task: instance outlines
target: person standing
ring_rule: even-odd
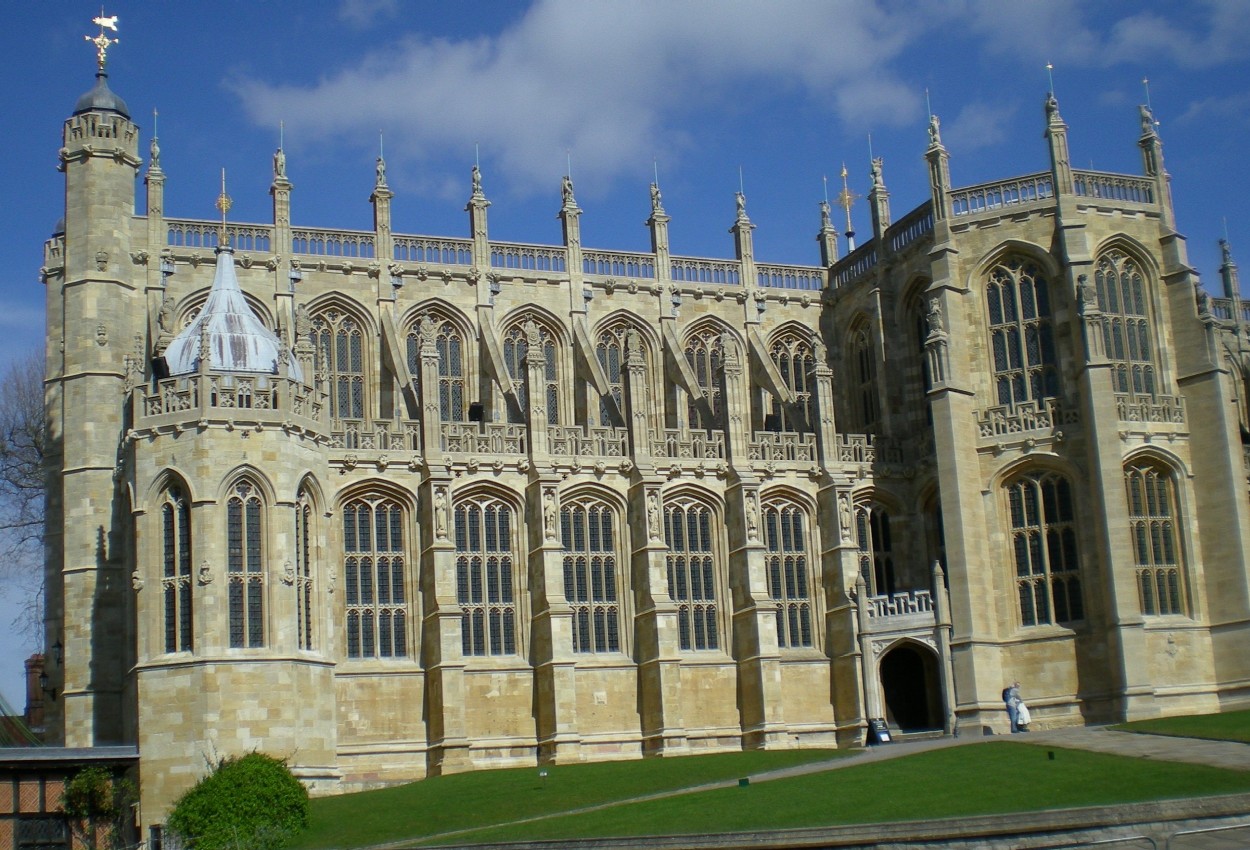
[[[1003,690],[1002,697],[1004,701],[1009,720],[1010,730],[1012,734],[1021,731],[1018,722],[1018,707],[1021,701],[1020,692],[1020,683],[1016,681]]]

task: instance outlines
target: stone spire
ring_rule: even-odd
[[[1061,117],[1057,99],[1053,92],[1048,92],[1045,104],[1047,126],[1044,134],[1049,144],[1055,195],[1072,195],[1074,190],[1067,136],[1068,127]]]
[[[949,216],[948,199],[950,188],[949,156],[940,138],[940,120],[936,114],[931,114],[928,130],[930,142],[925,154],[929,169],[933,215],[936,221],[944,220]]]
[[[1222,254],[1222,264],[1219,269],[1223,287],[1224,297],[1230,299],[1240,297],[1238,267],[1232,257],[1230,245],[1226,239],[1220,239],[1219,243]]]
[[[884,183],[883,174],[883,159],[879,157],[874,157],[871,162],[871,187],[868,197],[871,209],[874,238],[878,240],[878,251],[882,250],[883,245],[881,241],[885,230],[891,225],[891,219],[889,203],[889,193]]]

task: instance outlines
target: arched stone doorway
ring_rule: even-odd
[[[881,657],[879,671],[887,721],[902,732],[934,730],[943,729],[940,679],[937,654],[928,647],[912,641],[902,641],[894,646]]]

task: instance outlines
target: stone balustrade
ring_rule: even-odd
[[[815,435],[790,432],[756,432],[748,443],[748,458],[753,461],[783,461],[803,463],[811,463],[817,461]]]
[[[867,609],[870,620],[887,620],[892,618],[911,617],[919,615],[931,617],[934,611],[933,595],[928,589],[888,595],[869,596]]]
[[[319,431],[323,402],[318,392],[293,379],[275,376],[207,375],[194,374],[155,381],[153,386],[141,385],[134,388],[136,428],[158,428],[165,425],[183,425],[190,421],[222,419],[263,424],[293,424],[311,432]]]
[[[994,211],[1006,207],[1053,199],[1055,194],[1052,176],[1048,173],[1040,173],[1006,180],[980,184],[952,191],[949,196],[952,216],[956,217]]]
[[[723,460],[725,456],[724,434],[720,431],[708,432],[699,430],[665,429],[661,432],[651,434],[651,452],[654,457],[673,459],[710,459]]]
[[[420,450],[420,431],[418,422],[406,420],[394,421],[371,421],[360,419],[334,419],[330,427],[331,447],[351,450],[396,451],[412,452]]]
[[[986,439],[1015,436],[1034,431],[1052,431],[1061,425],[1075,420],[1075,411],[1065,411],[1058,402],[1051,400],[1042,402],[1033,401],[987,408],[977,413],[977,423],[981,438]]]
[[[510,423],[480,423],[443,423],[440,425],[443,451],[455,454],[492,454],[523,455],[527,453],[527,428],[524,424]]]
[[[1118,416],[1121,422],[1167,424],[1183,425],[1186,421],[1184,398],[1177,396],[1138,396],[1116,393],[1115,398]]]
[[[626,429],[606,427],[595,427],[585,428],[577,425],[548,427],[549,452],[554,456],[584,458],[623,458],[628,456],[628,433]]]

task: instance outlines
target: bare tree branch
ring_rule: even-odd
[[[10,364],[0,379],[0,580],[6,592],[18,595],[23,601],[22,612],[12,626],[24,636],[39,641],[42,636],[43,573],[42,568],[46,486],[43,467],[48,433],[44,409],[42,352],[32,352]]]

